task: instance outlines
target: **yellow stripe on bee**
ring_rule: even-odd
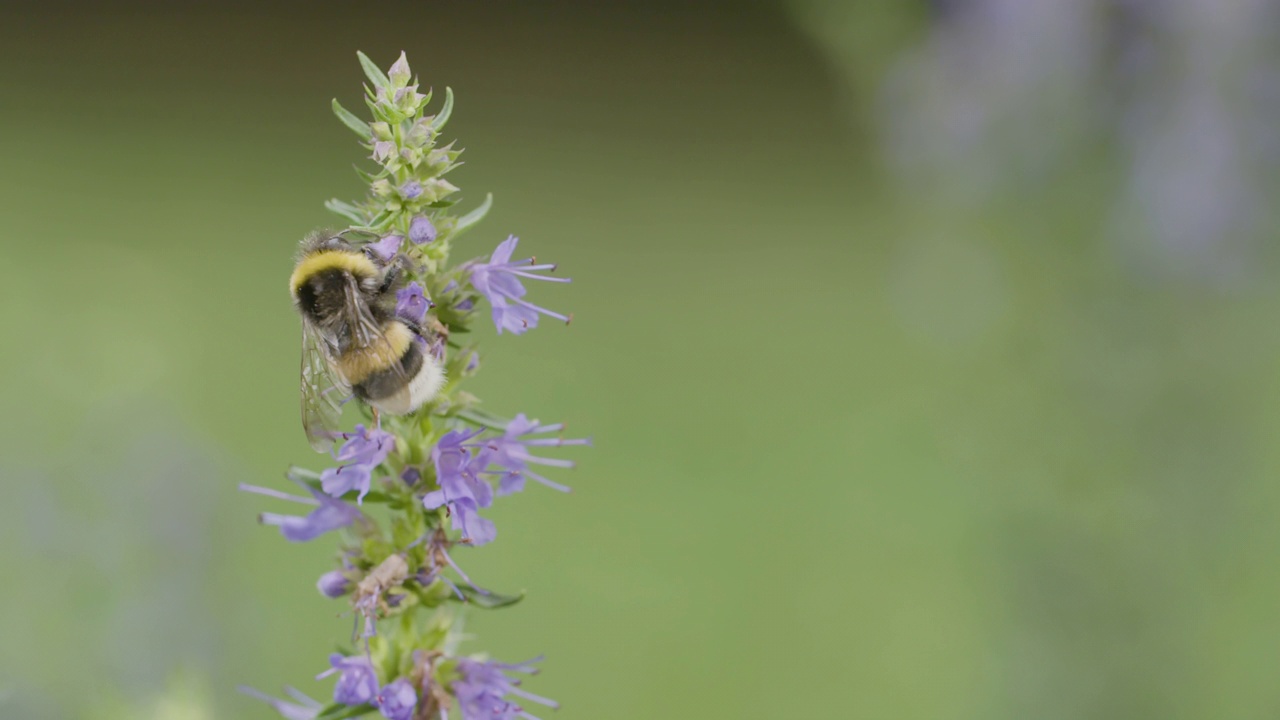
[[[406,353],[413,338],[412,331],[401,322],[392,322],[384,326],[384,334],[370,347],[352,348],[337,359],[338,368],[349,384],[354,385],[361,383],[375,373],[388,369],[397,364]]]
[[[363,253],[338,250],[325,250],[305,257],[298,263],[290,278],[290,292],[296,294],[301,285],[318,273],[333,269],[343,270],[359,277],[377,277],[378,270],[372,261]]]

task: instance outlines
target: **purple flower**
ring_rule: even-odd
[[[410,179],[398,187],[398,192],[401,197],[406,200],[412,200],[422,195],[423,191],[422,185],[416,180]],[[412,241],[412,231],[410,237]]]
[[[416,245],[420,245],[432,242],[437,238],[437,230],[429,218],[425,216],[417,216],[411,222],[409,230],[409,240]]]
[[[559,706],[554,701],[529,693],[519,688],[521,680],[508,677],[507,672],[534,674],[538,671],[532,667],[533,663],[539,661],[540,657],[523,663],[505,664],[491,661],[480,662],[465,658],[459,661],[458,666],[462,678],[451,684],[464,720],[511,720],[517,717],[538,720],[518,705],[505,699],[505,695],[511,695],[554,708]]]
[[[480,434],[480,430],[469,431],[455,430],[445,434],[432,450],[431,455],[440,489],[426,494],[423,499],[424,507],[434,509],[447,504],[453,514],[455,523],[462,531],[464,538],[477,545],[488,543],[497,535],[492,522],[479,516],[479,508],[491,506],[493,498],[493,491],[490,485],[478,476],[478,472],[483,469],[483,465],[477,465],[471,449],[478,444],[468,442]]]
[[[374,669],[370,661],[362,656],[349,657],[334,653],[328,658],[332,667],[316,676],[317,681],[337,672],[341,673],[334,690],[334,702],[346,705],[361,705],[370,703],[378,692],[378,685]]]
[[[352,584],[342,571],[335,570],[324,574],[317,580],[317,588],[321,594],[328,598],[335,599],[344,595],[352,589]]]
[[[369,243],[366,247],[380,259],[388,263],[397,253],[403,241],[403,237],[396,235],[388,235],[375,242]]]
[[[390,720],[411,720],[418,699],[416,690],[408,680],[401,678],[387,685],[378,693],[374,703],[379,709],[382,715]]]
[[[528,468],[529,464],[557,467],[574,467],[573,461],[538,457],[529,452],[530,447],[545,446],[591,445],[590,439],[536,438],[527,436],[563,430],[564,424],[539,425],[537,420],[530,420],[522,413],[509,422],[503,436],[485,441],[485,461],[504,470],[499,485],[498,495],[506,495],[523,490],[526,476],[558,491],[569,492],[569,487],[553,482]]]
[[[335,455],[335,459],[343,464],[336,468],[328,468],[320,476],[322,489],[331,496],[339,497],[353,489],[360,490],[356,501],[362,504],[363,497],[369,492],[372,471],[380,465],[395,446],[395,437],[390,433],[375,429],[367,429],[362,425],[357,425],[353,433],[342,435],[347,439]]]
[[[323,709],[323,705],[317,701],[290,687],[285,688],[286,693],[299,702],[293,703],[271,697],[252,688],[245,686],[241,686],[237,689],[244,694],[267,703],[286,720],[314,720]]]
[[[421,324],[431,303],[426,297],[423,288],[416,281],[397,291],[396,296],[396,308],[395,312],[397,316],[411,321],[416,324]]]
[[[496,537],[496,528],[493,522],[479,515],[479,505],[470,499],[464,498],[455,501],[451,501],[450,506],[454,520],[461,531],[464,540],[477,546],[492,542]]]
[[[283,515],[274,513],[261,513],[258,520],[264,524],[278,526],[282,535],[288,540],[294,542],[304,542],[312,540],[327,532],[351,525],[361,514],[359,510],[340,500],[328,496],[309,486],[304,485],[314,498],[306,498],[252,485],[241,483],[238,489],[245,491],[317,507],[306,516]]]
[[[526,292],[519,278],[557,282],[569,282],[569,278],[555,278],[537,274],[533,271],[554,270],[556,266],[551,264],[535,265],[532,258],[512,262],[510,259],[519,239],[512,235],[498,246],[487,263],[478,263],[471,266],[471,283],[491,303],[493,320],[500,335],[505,330],[518,335],[537,326],[539,313],[567,322],[572,318],[535,305],[522,299]]]

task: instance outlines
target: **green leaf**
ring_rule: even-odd
[[[366,224],[353,229],[366,231],[380,235],[390,228],[389,227],[394,216],[391,212],[384,210],[374,217]]]
[[[360,63],[366,75],[375,86],[381,88],[385,88],[389,86],[389,79],[385,73],[367,56],[363,52],[357,51],[357,55]]]
[[[385,122],[391,124],[398,122],[396,118],[391,115],[392,111],[383,105],[374,101],[366,100],[366,103],[372,115],[376,121]]]
[[[454,234],[457,235],[483,219],[491,208],[493,199],[492,193],[487,193],[484,201],[475,209],[458,219],[454,229]]]
[[[526,594],[523,590],[517,595],[505,595],[489,591],[481,592],[465,584],[458,585],[459,590],[467,599],[469,604],[488,609],[494,609],[511,606],[523,600]]]
[[[362,212],[354,206],[337,199],[330,199],[324,204],[327,209],[348,219],[357,224],[363,224],[366,220]]]
[[[371,173],[357,166],[352,165],[359,178],[366,183],[371,184],[377,180],[387,177],[389,174],[387,170],[383,168],[376,174]]]
[[[370,139],[372,135],[371,129],[368,124],[343,107],[336,98],[332,100],[332,108],[334,113],[342,123],[348,127],[361,137],[365,139]]]
[[[324,708],[314,720],[344,720],[368,714],[376,710],[375,706],[369,705],[351,706],[335,703]]]
[[[431,121],[430,126],[433,131],[439,131],[446,124],[452,113],[454,97],[451,88],[446,87],[445,96],[442,106],[440,110]]]
[[[492,429],[501,430],[505,430],[510,421],[503,419],[480,410],[469,409],[458,412],[457,416],[462,419],[480,426]]]

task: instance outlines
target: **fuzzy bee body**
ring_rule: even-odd
[[[427,352],[426,343],[419,332],[400,319],[392,319],[383,326],[383,334],[387,341],[385,349],[350,349],[337,359],[338,370],[351,385],[354,395],[383,412],[397,415],[411,413],[437,393],[444,380],[443,370],[438,360]]]
[[[401,268],[332,235],[322,232],[305,239],[290,282],[290,291],[303,324],[302,411],[304,428],[314,448],[325,450],[335,437],[343,398],[348,392],[382,412],[399,415],[412,412],[436,395],[444,382],[442,358],[431,350],[421,328],[394,313],[394,292]]]

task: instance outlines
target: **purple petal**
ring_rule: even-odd
[[[375,242],[368,244],[367,248],[379,258],[385,262],[389,262],[397,253],[403,240],[402,236],[396,235],[388,235]]]
[[[495,265],[502,265],[508,263],[518,243],[518,238],[512,234],[508,239],[499,244],[490,258],[490,264]]]
[[[396,315],[416,323],[422,323],[430,304],[425,295],[422,287],[416,281],[397,291],[396,298]]]
[[[411,720],[418,698],[417,692],[410,682],[405,679],[401,678],[385,686],[375,699],[375,704],[379,709],[382,715],[389,720]]]

